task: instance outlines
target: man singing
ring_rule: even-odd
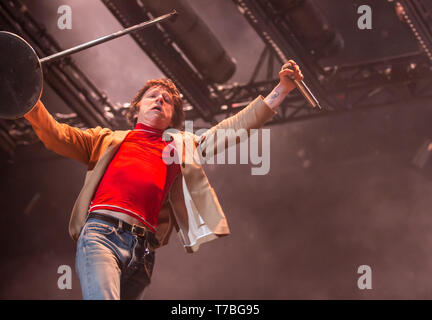
[[[291,65],[291,69],[283,67],[279,74],[280,81],[266,98],[258,97],[237,114],[222,121],[199,136],[177,130],[182,128],[184,116],[180,94],[171,80],[149,80],[139,92],[132,102],[126,118],[134,125],[134,130],[116,131],[100,127],[84,130],[56,122],[40,101],[25,116],[37,135],[47,148],[63,156],[80,161],[88,166],[84,185],[76,201],[70,218],[69,231],[72,238],[77,241],[76,268],[80,281],[84,299],[140,299],[151,278],[155,256],[155,249],[166,244],[174,226],[187,252],[196,252],[201,244],[229,234],[228,224],[215,193],[209,183],[201,165],[192,160],[194,151],[206,150],[215,143],[217,129],[249,129],[260,128],[275,114],[275,110],[295,86],[291,79],[302,80],[303,76],[296,63],[290,59],[284,66]],[[167,148],[172,151],[179,161],[165,161]]]

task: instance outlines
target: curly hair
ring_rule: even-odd
[[[174,112],[172,118],[172,127],[181,130],[183,126],[183,124],[185,117],[183,109],[183,102],[181,98],[180,94],[177,88],[173,82],[169,79],[155,79],[151,80],[148,80],[140,90],[130,104],[130,106],[126,114],[126,118],[128,122],[132,127],[132,128],[136,126],[137,120],[137,115],[139,111],[140,106],[139,104],[143,96],[149,88],[157,86],[162,87],[168,91],[172,95],[174,108]]]

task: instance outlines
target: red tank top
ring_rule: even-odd
[[[91,212],[103,209],[124,213],[138,219],[154,232],[157,226],[158,217],[163,201],[180,169],[179,164],[174,163],[167,165],[163,160],[162,153],[164,148],[169,144],[168,148],[173,149],[175,144],[161,140],[163,131],[143,124],[138,123],[133,131],[128,133],[119,149],[108,166],[104,175],[101,180],[92,200],[89,211]]]

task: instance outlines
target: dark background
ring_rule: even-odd
[[[232,235],[203,245],[197,253],[187,255],[174,233],[169,244],[158,251],[152,283],[146,293],[146,299],[430,299],[432,295],[432,238],[431,234],[432,220],[430,215],[432,184],[426,173],[414,167],[412,161],[418,149],[431,135],[432,101],[424,99],[297,122],[271,126],[271,165],[269,175],[251,176],[251,165],[206,165],[206,172],[228,218]],[[14,159],[1,168],[0,196],[1,218],[0,299],[81,299],[79,280],[74,273],[72,290],[58,290],[57,285],[57,268],[62,265],[74,266],[75,245],[68,235],[69,214],[84,180],[86,167],[72,160],[62,158],[38,145],[17,148]],[[317,1],[335,26],[344,33],[345,49],[326,62],[349,62],[418,50],[415,42],[384,1],[336,1]],[[74,60],[114,102],[129,102],[146,79],[164,76],[128,36],[75,55]],[[122,29],[100,1],[68,0],[26,1],[31,11],[64,48]],[[227,50],[237,60],[237,72],[230,81],[246,82],[264,45],[230,0],[190,0],[193,6],[205,20]],[[373,30],[357,30],[357,5],[370,4],[373,10]],[[63,4],[70,4],[73,14],[73,30],[57,30],[57,8]],[[357,269],[361,264],[372,267],[372,290],[359,290]],[[51,112],[68,111],[61,101],[47,86],[42,99]]]

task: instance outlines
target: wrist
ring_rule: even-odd
[[[271,93],[264,99],[265,102],[271,109],[275,110],[282,102],[285,98],[289,92],[284,86],[279,83],[279,84],[275,86]]]
[[[280,82],[279,82],[274,89],[277,92],[284,98],[295,88],[292,86],[287,87],[289,86],[284,85]]]

